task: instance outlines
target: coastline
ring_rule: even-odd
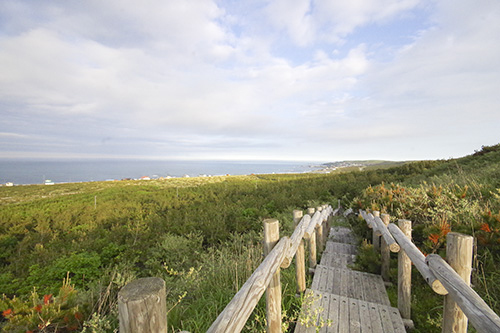
[[[208,177],[229,175],[286,174],[316,172],[325,166],[318,163],[312,162],[274,161],[101,161],[18,161],[0,161],[0,187],[12,186],[41,185],[50,186],[54,184],[110,181],[133,180],[147,180],[196,177]]]

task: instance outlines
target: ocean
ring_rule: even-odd
[[[11,182],[18,185],[27,184],[41,184],[46,180],[50,180],[55,183],[118,180],[126,178],[137,179],[143,176],[148,176],[152,178],[163,177],[182,177],[187,175],[191,177],[203,175],[234,175],[284,173],[299,173],[311,171],[317,168],[313,162],[249,161],[160,161],[138,160],[59,160],[42,161],[34,160],[0,160],[0,184]]]

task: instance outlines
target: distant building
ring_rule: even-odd
[[[11,182],[8,182],[4,185],[10,187],[14,186],[15,185]]]
[[[142,176],[144,177],[140,177],[140,180],[151,180],[151,177],[147,176]]]
[[[45,180],[44,184],[47,185],[54,185],[55,183],[51,180]]]

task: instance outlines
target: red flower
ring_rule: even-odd
[[[50,301],[52,297],[52,294],[48,295],[44,295],[44,299],[43,300],[45,305],[47,305]]]
[[[6,317],[11,315],[13,311],[11,311],[13,310],[9,308],[9,309],[3,311],[2,313],[3,317]]]
[[[40,305],[35,306],[34,309],[35,311],[40,312],[41,312],[42,308],[42,305],[38,304]]]
[[[429,239],[435,246],[438,242],[440,237],[438,234],[432,234],[430,236],[429,234]]]
[[[76,312],[75,315],[74,315],[77,320],[80,321],[83,319],[83,315],[79,312]]]
[[[480,230],[484,231],[489,233],[492,232],[488,224],[487,223],[483,223],[480,228]]]

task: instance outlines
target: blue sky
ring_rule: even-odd
[[[175,0],[45,1],[1,0],[0,8],[0,158],[238,159],[332,161],[350,159],[389,159],[394,160],[439,159],[467,155],[482,146],[499,143],[500,102],[500,2],[496,0],[457,1],[405,0],[309,0],[249,1]]]

